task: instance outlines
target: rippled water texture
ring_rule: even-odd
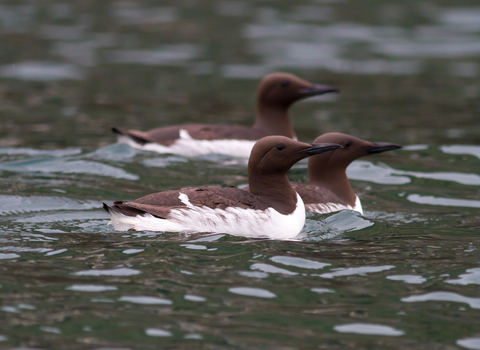
[[[479,117],[480,12],[479,1],[431,2],[327,0],[309,1],[94,1],[2,1],[0,3],[0,349],[6,349],[394,349],[480,349],[480,241],[478,233],[480,214],[480,136]],[[405,145],[404,149],[358,160],[349,167],[348,176],[362,201],[365,216],[347,210],[327,215],[308,215],[305,227],[294,241],[254,240],[226,235],[114,232],[101,202],[133,199],[152,192],[204,184],[239,186],[247,183],[245,159],[213,155],[192,158],[143,152],[115,142],[110,126],[141,129],[189,122],[253,124],[255,89],[261,76],[276,70],[292,72],[310,81],[338,86],[342,94],[309,99],[292,107],[291,115],[299,140],[310,142],[323,132],[340,131],[373,141],[393,142]],[[289,174],[291,180],[307,182],[306,162],[298,163]]]

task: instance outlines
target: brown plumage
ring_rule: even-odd
[[[115,127],[111,130],[118,135],[129,136],[133,141],[142,145],[149,143],[156,143],[166,146],[172,145],[180,136],[180,130],[185,130],[193,139],[200,140],[256,140],[269,135],[280,135],[295,139],[295,133],[291,124],[288,109],[294,102],[312,96],[339,91],[334,87],[314,84],[287,73],[273,73],[263,78],[259,85],[257,93],[256,118],[254,125],[250,127],[238,125],[221,125],[189,124],[170,126],[153,129],[149,131],[125,130]]]
[[[401,148],[401,146],[392,143],[376,142],[370,142],[346,134],[338,133],[327,133],[316,138],[314,142],[318,143],[323,142],[339,143],[343,147],[327,154],[310,157],[308,161],[308,166],[309,184],[292,184],[304,201],[305,205],[312,204],[316,204],[335,203],[354,207],[356,202],[356,195],[349,182],[346,173],[347,167],[356,159],[373,154],[380,153]]]
[[[401,148],[401,146],[392,143],[374,142],[374,143],[357,138],[350,135],[338,133],[330,133],[319,136],[315,139],[314,143],[336,143],[344,146],[332,152],[312,156],[308,160],[308,164],[309,184],[304,184],[292,182],[292,187],[301,197],[308,210],[310,205],[332,203],[346,206],[355,207],[356,201],[356,195],[349,182],[346,173],[346,168],[356,159],[373,154]],[[241,188],[246,191],[250,191],[250,186]]]
[[[203,208],[220,209],[235,208],[261,210],[272,208],[284,215],[292,213],[296,209],[297,196],[286,176],[287,172],[295,163],[304,158],[332,150],[342,146],[330,143],[312,144],[303,143],[281,136],[270,136],[261,139],[254,146],[249,159],[248,169],[249,183],[252,192],[248,192],[235,188],[224,188],[217,186],[188,187],[180,189],[151,194],[130,202],[116,202],[111,206],[103,204],[105,211],[121,213],[126,216],[135,216],[147,213],[162,219],[169,219],[172,210],[179,209],[188,209],[192,206]]]

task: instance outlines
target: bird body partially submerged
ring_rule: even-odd
[[[255,141],[270,135],[279,135],[296,139],[289,115],[289,107],[295,102],[308,97],[333,92],[338,92],[337,88],[322,85],[314,84],[287,73],[273,73],[263,78],[259,85],[257,94],[256,117],[254,125],[250,127],[239,125],[227,125],[187,124],[162,127],[143,132],[135,130],[124,130],[116,127],[111,129],[118,137],[118,141],[143,150],[155,151],[161,153],[171,153],[192,156],[212,153],[216,153],[244,157],[248,157]]]
[[[105,209],[111,214],[111,222],[115,229],[123,231],[129,230],[144,231],[189,232],[202,232],[225,233],[241,236],[261,238],[289,239],[297,235],[303,227],[305,219],[305,208],[301,197],[297,195],[294,212],[284,215],[262,203],[262,205],[249,207],[242,201],[230,201],[232,206],[223,205],[215,207],[204,205],[193,205],[187,193],[191,193],[188,188],[178,190],[178,199],[185,205],[172,207],[167,210],[163,208],[159,209],[157,204],[137,206],[135,202],[117,203],[110,207],[104,204]],[[240,195],[243,191],[233,188],[226,188],[218,187],[212,191],[218,194],[219,190],[226,190],[230,196]],[[163,217],[154,215],[159,212],[167,213]],[[211,189],[207,187],[202,190],[207,192]],[[143,209],[132,210],[139,207]]]
[[[294,183],[293,187],[299,194],[302,198],[305,204],[307,212],[328,213],[339,210],[348,209],[356,211],[363,215],[363,209],[359,198],[355,193],[350,184],[346,174],[347,167],[355,160],[362,157],[383,152],[401,148],[401,146],[392,143],[378,142],[370,142],[346,134],[336,133],[330,133],[319,136],[314,142],[331,142],[340,144],[343,147],[329,153],[317,155],[309,158],[308,163],[309,184]]]
[[[111,214],[111,222],[116,230],[150,230],[155,231],[228,233],[234,235],[287,239],[294,238],[303,227],[305,218],[305,208],[302,199],[293,189],[286,175],[287,171],[298,161],[307,157],[336,149],[339,145],[330,143],[314,144],[303,143],[281,136],[269,136],[258,141],[252,150],[248,165],[249,183],[252,190],[248,192],[235,188],[226,188],[215,186],[191,187],[151,194],[130,202],[114,202],[112,206],[104,204],[104,209]]]

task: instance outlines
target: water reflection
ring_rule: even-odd
[[[22,145],[0,149],[1,174],[0,213],[2,220],[0,242],[2,348],[158,348],[159,337],[185,348],[200,339],[205,347],[277,349],[281,347],[307,348],[314,344],[334,344],[338,347],[365,348],[421,348],[449,346],[477,349],[479,266],[478,220],[472,209],[450,212],[429,204],[478,208],[474,192],[480,181],[478,138],[473,113],[479,92],[479,8],[431,3],[405,4],[363,4],[340,0],[286,4],[224,0],[213,3],[186,1],[172,4],[128,2],[43,3],[29,2],[0,6],[0,24],[4,48],[0,79],[2,145]],[[340,131],[358,135],[385,135],[411,144],[383,163],[355,162],[348,171],[367,209],[365,218],[348,210],[328,215],[310,215],[298,241],[247,240],[226,235],[180,235],[145,232],[111,232],[106,214],[100,210],[102,198],[135,198],[154,191],[205,182],[236,186],[245,182],[245,160],[209,156],[189,160],[175,156],[160,157],[112,143],[108,127],[119,123],[144,130],[162,124],[243,122],[246,113],[253,113],[254,82],[239,80],[256,79],[274,70],[293,70],[305,78],[316,76],[341,86],[342,98],[320,106],[313,100],[298,106],[294,122],[299,137],[308,140],[315,132]],[[292,180],[306,181],[305,162],[291,171]],[[107,96],[113,103],[100,104],[98,96]],[[454,290],[429,292],[432,285]]]
[[[421,284],[425,282],[426,280],[427,279],[422,276],[414,275],[391,275],[386,277],[387,279],[397,281],[403,281],[404,283],[411,284]]]
[[[325,273],[317,276],[324,278],[331,278],[343,276],[347,276],[358,275],[363,276],[370,273],[376,273],[389,270],[394,268],[397,266],[389,265],[383,266],[367,266],[347,268],[337,268],[330,270],[332,272]]]
[[[167,7],[141,8],[140,3],[121,1],[123,2],[115,2],[112,11],[112,15],[117,18],[118,23],[122,25],[135,25],[144,24],[165,23],[177,21],[179,16],[178,9],[174,7]]]
[[[118,301],[134,303],[134,304],[153,305],[173,305],[172,301],[169,300],[164,298],[145,296],[122,296],[122,297],[118,299]]]
[[[20,255],[13,253],[0,253],[0,260],[13,259],[19,258],[20,256]]]
[[[370,335],[395,336],[399,336],[404,335],[404,332],[396,329],[392,327],[383,325],[368,324],[362,323],[352,323],[350,324],[338,325],[334,327],[334,330],[341,333],[350,333]]]
[[[68,290],[82,292],[102,292],[106,291],[117,290],[118,288],[114,286],[94,285],[81,285],[77,284],[67,287],[66,290]]]
[[[155,328],[148,328],[145,330],[145,334],[149,336],[156,337],[170,337],[174,335],[169,331],[163,329]]]
[[[401,299],[402,301],[407,303],[429,301],[444,301],[451,302],[464,303],[468,304],[471,308],[476,309],[480,309],[480,298],[467,297],[456,293],[450,292],[433,292],[420,295],[415,295]]]
[[[297,275],[298,273],[290,271],[285,269],[279,268],[269,264],[261,263],[255,263],[250,266],[250,269],[254,270],[258,270],[263,272],[267,274],[270,273],[275,274],[279,274],[293,276]]]
[[[411,194],[407,196],[407,200],[415,203],[432,205],[443,206],[463,207],[480,208],[480,200],[457,199],[453,198],[448,198],[429,196],[424,196],[417,194]]]
[[[228,289],[229,292],[232,293],[241,295],[245,296],[249,296],[261,298],[275,298],[276,296],[277,295],[267,290],[265,290],[260,288],[246,287],[233,287]]]
[[[476,350],[480,349],[480,338],[476,338],[472,337],[473,338],[468,338],[460,339],[456,341],[456,344],[464,348],[469,349]]]
[[[467,269],[465,273],[458,276],[458,279],[445,280],[446,283],[453,284],[464,285],[475,284],[479,284],[480,286],[480,268],[473,268],[471,269]]]
[[[434,172],[430,173],[422,172],[397,170],[392,168],[385,164],[380,163],[377,165],[368,161],[360,161],[356,160],[347,169],[347,175],[349,179],[365,181],[383,184],[405,184],[411,182],[411,180],[408,176],[417,178],[456,182],[465,185],[480,185],[480,175],[455,172]]]
[[[74,275],[79,276],[131,276],[141,274],[142,272],[138,270],[130,268],[126,268],[124,267],[122,268],[109,269],[101,270],[102,269],[94,270],[88,270],[75,272]]]
[[[62,332],[59,328],[55,327],[45,326],[41,326],[39,329],[44,332],[56,334],[62,334]]]
[[[292,266],[300,268],[311,269],[321,269],[332,264],[327,263],[323,263],[307,259],[295,257],[285,256],[274,256],[270,258],[270,260],[283,265]]]
[[[0,67],[0,77],[5,78],[12,78],[31,81],[51,81],[67,79],[82,80],[86,78],[85,72],[73,65],[67,64],[44,62],[22,62],[1,66]]]
[[[445,145],[440,147],[440,150],[445,153],[452,154],[465,154],[472,155],[478,158],[480,158],[480,146],[468,145]]]
[[[87,174],[105,176],[121,179],[132,180],[137,180],[139,179],[138,175],[131,174],[122,169],[117,168],[110,165],[90,161],[65,159],[51,159],[46,158],[42,159],[33,159],[22,161],[0,163],[0,170],[3,170],[15,172],[29,172],[52,173],[75,174]]]

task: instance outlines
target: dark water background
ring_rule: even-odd
[[[478,1],[381,1],[377,0],[245,1],[19,1],[0,1],[0,348],[85,349],[110,348],[159,349],[480,349],[480,241],[479,237],[480,135],[480,9]],[[403,150],[363,159],[348,168],[352,184],[363,201],[364,217],[348,211],[310,216],[297,242],[250,240],[242,237],[120,232],[113,232],[100,201],[133,199],[151,192],[203,184],[239,185],[247,182],[244,161],[215,155],[190,159],[138,151],[116,143],[109,129],[112,125],[143,130],[154,127],[189,122],[253,124],[255,90],[261,76],[277,70],[291,72],[313,82],[339,86],[343,93],[303,102],[292,107],[292,117],[299,140],[310,141],[323,132],[340,131],[373,141],[397,142],[406,146]],[[306,181],[306,164],[298,164],[290,173],[291,180]]]

